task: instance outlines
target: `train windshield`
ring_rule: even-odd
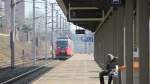
[[[64,48],[66,48],[68,44],[68,42],[66,41],[57,41],[57,47]]]

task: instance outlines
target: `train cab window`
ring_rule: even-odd
[[[64,48],[66,48],[68,44],[68,42],[66,41],[57,41],[57,47]]]

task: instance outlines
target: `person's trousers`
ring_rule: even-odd
[[[105,84],[104,80],[104,76],[108,76],[109,77],[108,82],[108,84],[111,84],[112,80],[112,75],[109,74],[109,72],[103,71],[102,72],[101,71],[99,75],[100,79],[100,84]]]

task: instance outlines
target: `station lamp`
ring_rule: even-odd
[[[110,5],[114,7],[118,7],[122,6],[125,2],[125,0],[109,0]]]
[[[121,4],[121,0],[111,0],[111,2],[113,5],[117,5]]]

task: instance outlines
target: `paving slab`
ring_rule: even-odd
[[[99,75],[98,75],[101,69],[98,66],[94,60],[93,56],[92,56],[85,54],[78,54],[74,56],[60,64],[50,71],[45,74],[37,80],[33,81],[33,83],[31,84],[100,84],[99,81]]]

